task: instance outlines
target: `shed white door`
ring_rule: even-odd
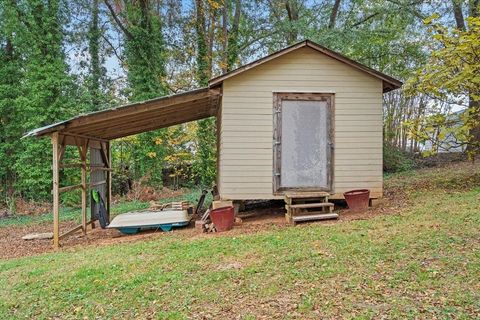
[[[309,94],[277,94],[277,100],[275,128],[276,133],[275,142],[275,168],[275,191],[294,190],[316,190],[331,191],[331,148],[332,144],[331,137],[331,95]]]

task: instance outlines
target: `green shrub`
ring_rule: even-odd
[[[384,172],[390,173],[411,170],[414,166],[414,162],[412,156],[403,151],[398,148],[387,143],[384,143],[383,150],[383,168]]]

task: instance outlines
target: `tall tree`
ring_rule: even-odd
[[[196,59],[197,63],[196,70],[196,76],[198,84],[203,87],[207,85],[212,73],[213,50],[215,30],[218,22],[219,8],[222,6],[220,2],[213,1],[195,0],[195,27],[197,42],[197,46]],[[197,138],[198,149],[195,164],[195,169],[202,185],[209,187],[214,180],[216,173],[216,126],[215,119],[209,118],[198,121]]]
[[[234,1],[224,1],[222,8],[222,36],[221,43],[222,41],[223,60],[221,63],[221,69],[223,73],[227,72],[233,69],[238,60],[239,52],[239,33],[242,8],[241,0],[236,0]]]
[[[77,95],[77,90],[72,78],[69,74],[64,49],[64,27],[67,17],[65,3],[59,0],[53,0],[46,2],[39,0],[27,0],[20,3],[12,2],[16,17],[18,42],[26,61],[24,68],[25,72],[22,85],[25,89],[24,94],[16,100],[19,116],[17,124],[21,127],[23,132],[67,118],[81,111],[83,107],[76,99]],[[44,164],[50,162],[50,154],[44,151],[50,149],[49,142],[45,140],[22,139],[17,147],[21,150],[14,167],[18,176],[16,187],[21,191],[23,195],[32,198],[46,198],[50,196],[51,169]]]
[[[124,37],[127,77],[130,87],[130,101],[138,101],[148,99],[164,95],[168,93],[167,86],[165,82],[166,76],[165,65],[166,61],[165,46],[162,29],[161,18],[159,13],[152,2],[148,0],[142,0],[138,1],[128,0],[116,3],[115,9],[108,0],[104,1],[118,27],[122,32]]]
[[[219,0],[194,0],[195,7],[192,15],[195,44],[195,79],[198,86],[206,87],[214,72],[227,72],[239,64],[241,50],[240,39],[242,15],[242,0],[231,1]],[[194,168],[202,184],[206,186],[211,185],[215,177],[216,165],[216,126],[214,117],[198,121],[196,140],[197,151],[195,155]]]
[[[443,127],[448,127],[457,131],[450,133],[458,139],[460,144],[466,145],[469,155],[474,159],[480,152],[480,80],[478,76],[480,72],[480,40],[478,36],[480,32],[480,18],[477,11],[471,9],[470,12],[477,12],[477,16],[471,16],[466,19],[465,29],[461,29],[461,24],[452,29],[433,21],[437,16],[427,19],[426,23],[430,25],[435,41],[435,46],[427,65],[420,69],[416,76],[410,80],[409,87],[411,92],[421,91],[440,100],[449,101],[461,105],[465,105],[464,101],[467,100],[467,110],[461,117],[462,125],[452,128],[448,117],[444,117]],[[437,120],[435,127],[442,126]],[[429,128],[434,131],[439,128]]]
[[[330,16],[328,28],[332,30],[335,26],[336,20],[339,12],[339,8],[341,3],[341,0],[335,0]]]
[[[102,59],[100,50],[101,42],[101,32],[99,23],[99,0],[92,0],[90,6],[91,20],[89,24],[88,37],[88,46],[90,58],[89,75],[89,85],[88,87],[91,99],[91,109],[96,111],[100,109],[103,102],[104,102],[101,83],[102,79],[105,75],[102,66]]]
[[[2,195],[1,203],[6,199],[13,196],[14,191],[13,186],[16,179],[16,174],[14,167],[18,153],[18,138],[22,134],[21,127],[18,122],[19,118],[18,110],[16,100],[23,94],[22,89],[19,85],[23,77],[22,66],[22,61],[20,53],[14,42],[15,38],[16,24],[14,23],[16,16],[12,6],[6,1],[0,1],[0,12],[0,195]]]
[[[161,96],[168,94],[168,86],[166,82],[166,73],[165,68],[166,56],[161,17],[155,2],[147,0],[126,0],[122,2],[117,2],[115,8],[109,1],[104,0],[112,18],[123,35],[125,50],[125,59],[129,89],[129,101],[140,101]],[[151,183],[158,186],[162,185],[162,178],[163,160],[165,156],[165,129],[140,134],[136,137],[133,152],[135,160],[133,169],[137,178],[148,174]]]

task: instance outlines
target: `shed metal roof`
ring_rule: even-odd
[[[67,134],[99,140],[109,140],[183,123],[214,116],[217,110],[220,96],[220,90],[207,87],[182,93],[125,105],[106,110],[80,115],[74,118],[32,130],[25,135],[40,137],[57,131],[61,134]]]

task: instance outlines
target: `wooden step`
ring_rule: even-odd
[[[336,219],[339,217],[337,213],[328,213],[324,214],[307,215],[297,216],[293,216],[292,219],[293,223],[308,221],[323,220],[332,219]]]
[[[291,208],[296,209],[305,209],[311,208],[330,207],[334,208],[334,204],[333,203],[325,202],[323,203],[315,203],[299,204],[287,205]]]
[[[285,197],[295,199],[315,198],[319,198],[328,197],[331,195],[327,192],[306,192],[302,193],[287,193],[286,192]]]

